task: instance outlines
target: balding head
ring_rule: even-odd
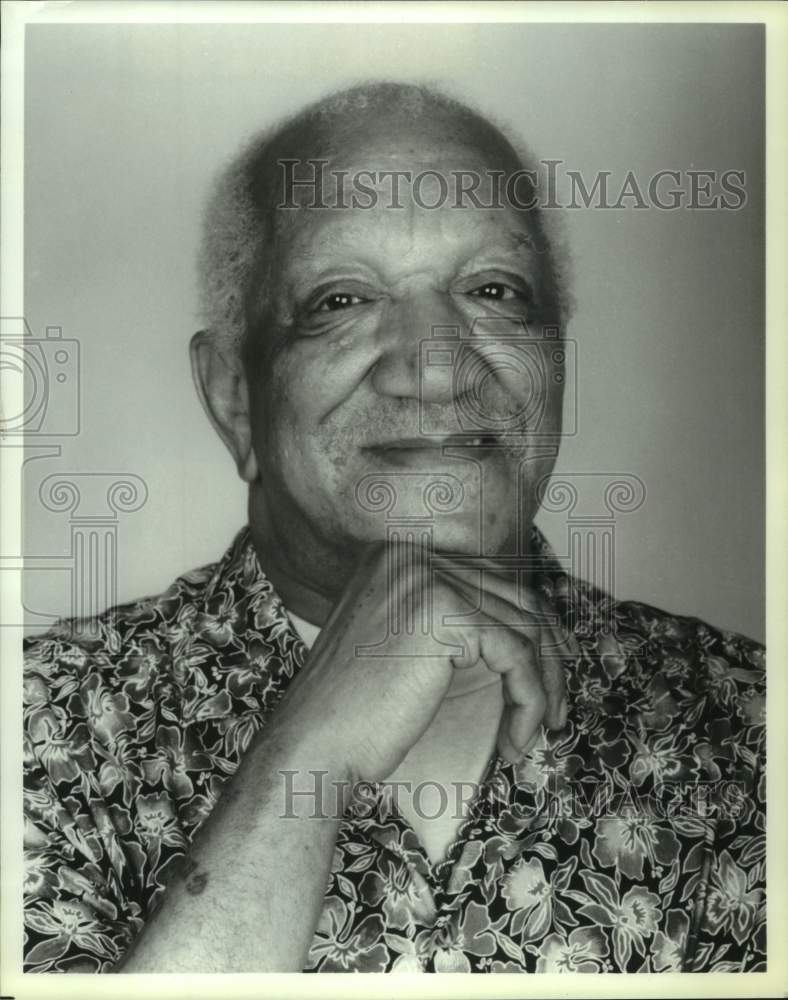
[[[476,197],[488,200],[495,177],[525,171],[535,178],[540,170],[528,151],[511,143],[502,130],[468,106],[424,85],[378,82],[344,90],[316,102],[274,128],[256,135],[219,175],[206,212],[199,264],[204,323],[227,355],[238,355],[260,310],[259,289],[271,289],[266,277],[279,235],[293,224],[292,216],[282,205],[305,207],[315,202],[315,177],[323,183],[316,197],[333,206],[338,196],[336,176],[354,166],[369,171],[419,170],[438,150],[451,162],[454,184],[449,196],[456,198],[457,176],[475,174],[482,179]],[[560,327],[566,321],[569,301],[566,257],[555,224],[535,204],[519,209],[526,218],[528,231],[540,253],[544,301],[552,302],[553,319]],[[391,192],[408,191],[398,186]]]

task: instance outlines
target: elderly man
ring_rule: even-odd
[[[110,610],[98,620],[98,641],[72,620],[28,642],[26,726],[26,968],[37,971],[739,971],[765,968],[762,649],[745,638],[632,602],[620,603],[562,570],[533,523],[562,431],[562,330],[569,310],[563,253],[536,201],[528,159],[489,121],[440,93],[411,85],[375,84],[329,97],[254,141],[222,174],[208,210],[201,264],[208,327],[192,340],[193,373],[204,407],[249,487],[249,523],[220,562],[182,577],[161,597]],[[524,379],[518,357],[541,377]]]

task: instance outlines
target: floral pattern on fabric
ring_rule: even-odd
[[[353,802],[340,829],[322,911],[305,969],[314,971],[443,972],[765,971],[764,653],[752,640],[633,602],[618,603],[563,572],[535,528],[531,543],[541,558],[537,587],[578,639],[580,655],[566,663],[570,712],[565,730],[547,734],[518,766],[493,758],[456,841],[441,865],[431,866],[413,830],[389,805],[382,785],[363,803]],[[25,642],[25,967],[27,971],[109,971],[118,963],[161,899],[171,866],[185,853],[260,728],[305,660],[306,650],[260,567],[245,528],[221,562],[179,578],[164,595],[113,609],[91,622],[67,621]]]

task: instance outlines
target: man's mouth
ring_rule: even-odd
[[[501,447],[499,439],[495,434],[455,434],[446,436],[427,436],[403,437],[365,446],[363,450],[371,452],[379,456],[392,458],[405,457],[410,453],[426,452],[440,455],[444,448],[460,448],[479,451],[486,451]]]

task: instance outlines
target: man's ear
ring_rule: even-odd
[[[193,380],[202,405],[212,424],[234,458],[239,474],[244,481],[251,482],[257,478],[259,470],[252,444],[248,386],[240,359],[226,357],[220,349],[210,331],[202,330],[194,334],[190,343],[190,354]]]

